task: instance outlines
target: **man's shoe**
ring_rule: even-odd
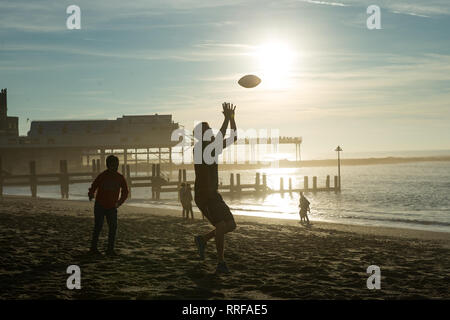
[[[230,272],[225,262],[219,262],[216,269],[216,274],[220,274],[222,273],[226,274],[230,273]]]
[[[195,236],[194,238],[196,246],[197,246],[198,251],[200,258],[200,259],[204,260],[205,258],[205,252],[206,244],[202,236]]]

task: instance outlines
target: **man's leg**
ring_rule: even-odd
[[[101,232],[104,220],[104,210],[100,205],[96,204],[94,206],[94,228],[92,236],[91,249],[91,251],[97,251],[97,246],[100,233]]]
[[[111,253],[112,252],[114,251],[115,240],[117,229],[117,209],[112,209],[106,214],[106,218],[108,225],[108,246],[107,251]]]
[[[226,232],[227,227],[225,222],[221,221],[216,225],[215,234],[215,238],[216,246],[218,261],[220,263],[224,261],[224,236]]]

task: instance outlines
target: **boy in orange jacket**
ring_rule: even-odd
[[[107,157],[106,162],[107,169],[98,175],[90,187],[88,195],[90,202],[95,197],[94,213],[95,221],[90,251],[93,254],[100,254],[97,248],[98,239],[103,226],[105,216],[108,224],[108,246],[106,254],[112,256],[116,255],[114,248],[115,239],[117,228],[117,210],[124,202],[128,195],[128,188],[125,178],[118,172],[119,160],[116,156],[112,155]]]

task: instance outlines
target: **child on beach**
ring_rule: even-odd
[[[307,213],[308,212],[310,212],[310,203],[307,198],[303,195],[303,192],[300,192],[300,201],[299,205],[300,209],[299,215],[300,213],[300,223],[307,221],[308,226],[310,223]]]
[[[222,148],[216,148],[208,154],[209,145],[214,145],[225,148],[237,140],[235,118],[234,120],[235,108],[228,103],[223,103],[223,113],[225,118],[219,133],[214,137],[213,133],[207,122],[200,122],[194,129],[194,136],[197,141],[194,146],[195,192],[195,201],[199,209],[203,214],[216,229],[204,235],[199,235],[194,238],[201,259],[204,259],[204,254],[206,246],[208,240],[215,238],[218,262],[216,273],[228,273],[229,270],[224,260],[224,237],[226,233],[233,231],[236,227],[233,215],[221,196],[218,191],[218,167],[217,160]],[[231,136],[225,140],[224,138],[229,122],[232,130]]]
[[[185,189],[185,194],[184,192],[186,211],[186,217],[188,220],[189,216],[189,212],[191,215],[191,219],[194,219],[192,204],[193,197],[192,194],[192,190],[190,184],[186,184]]]
[[[107,157],[106,162],[107,169],[98,175],[89,189],[88,195],[90,202],[95,197],[94,213],[95,221],[90,251],[93,254],[99,255],[100,253],[97,248],[98,239],[103,226],[104,220],[106,218],[108,225],[108,245],[106,254],[112,256],[116,255],[114,248],[115,239],[117,227],[117,210],[124,202],[128,195],[128,188],[125,178],[118,172],[119,160],[116,156],[111,155]]]

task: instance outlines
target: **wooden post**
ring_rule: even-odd
[[[65,179],[65,183],[66,199],[70,198],[69,197],[69,177],[68,168],[68,164],[67,160],[64,160],[64,168],[66,176]]]
[[[338,176],[334,176],[334,187],[335,191],[339,191],[338,186]]]
[[[3,195],[3,174],[2,163],[2,159],[0,156],[0,197],[4,196]]]
[[[234,174],[232,173],[230,173],[230,193],[232,194],[234,191]]]
[[[160,167],[160,163],[156,164],[156,176],[157,184],[156,195],[156,199],[158,200],[160,199],[161,183],[161,179],[160,172],[161,174]]]
[[[284,189],[284,184],[283,177],[280,177],[280,191],[282,191],[283,193]]]
[[[152,180],[151,178],[152,183],[151,187],[152,195],[152,200],[156,199],[155,198],[156,192],[156,165],[154,164],[152,164]]]
[[[313,190],[316,191],[317,189],[317,176],[313,176]]]
[[[60,184],[61,198],[64,199],[68,199],[69,197],[69,181],[68,172],[67,161],[65,160],[60,160]]]
[[[329,189],[330,189],[330,177],[331,176],[327,175],[326,180],[326,188]]]
[[[182,169],[179,169],[178,172],[178,189],[177,194],[178,200],[182,200],[180,198],[180,192],[179,192],[181,187],[182,179]]]
[[[136,147],[135,150],[135,176],[138,176],[138,151]]]
[[[292,191],[292,179],[293,178],[289,177],[289,190],[290,194]]]
[[[186,169],[183,169],[183,182],[186,182],[187,181],[186,176]]]
[[[96,163],[95,159],[92,159],[92,178],[95,179],[96,177],[97,170],[96,167]]]
[[[305,176],[304,179],[304,189],[305,191],[308,190],[308,176]]]
[[[60,160],[60,179],[59,177],[60,183],[60,189],[61,197],[63,200],[65,196],[64,187],[64,173],[63,160]]]
[[[260,174],[261,173],[257,172],[255,178],[255,191],[258,192],[260,191]]]
[[[104,168],[102,167],[106,166],[105,159],[106,161],[105,149],[100,149],[100,164],[99,168]]]
[[[266,174],[263,174],[263,189],[265,193],[267,190],[267,178]]]
[[[97,173],[100,173],[101,169],[101,166],[100,159],[97,159],[96,162],[97,163],[96,167]]]
[[[131,199],[132,195],[132,182],[130,172],[130,165],[127,164],[126,167],[126,181],[128,186],[129,192],[128,198]]]
[[[30,173],[30,184],[31,196],[34,198],[38,197],[37,196],[37,186],[36,169],[36,165],[35,161],[30,161],[29,165]]]
[[[172,177],[172,147],[169,147],[169,176]]]
[[[149,148],[147,148],[146,151],[147,168],[147,176],[151,175],[150,174],[150,169],[149,154]]]
[[[240,180],[240,174],[238,174],[240,173],[236,174],[236,191],[239,197],[241,194],[241,188],[240,183],[241,185]]]

